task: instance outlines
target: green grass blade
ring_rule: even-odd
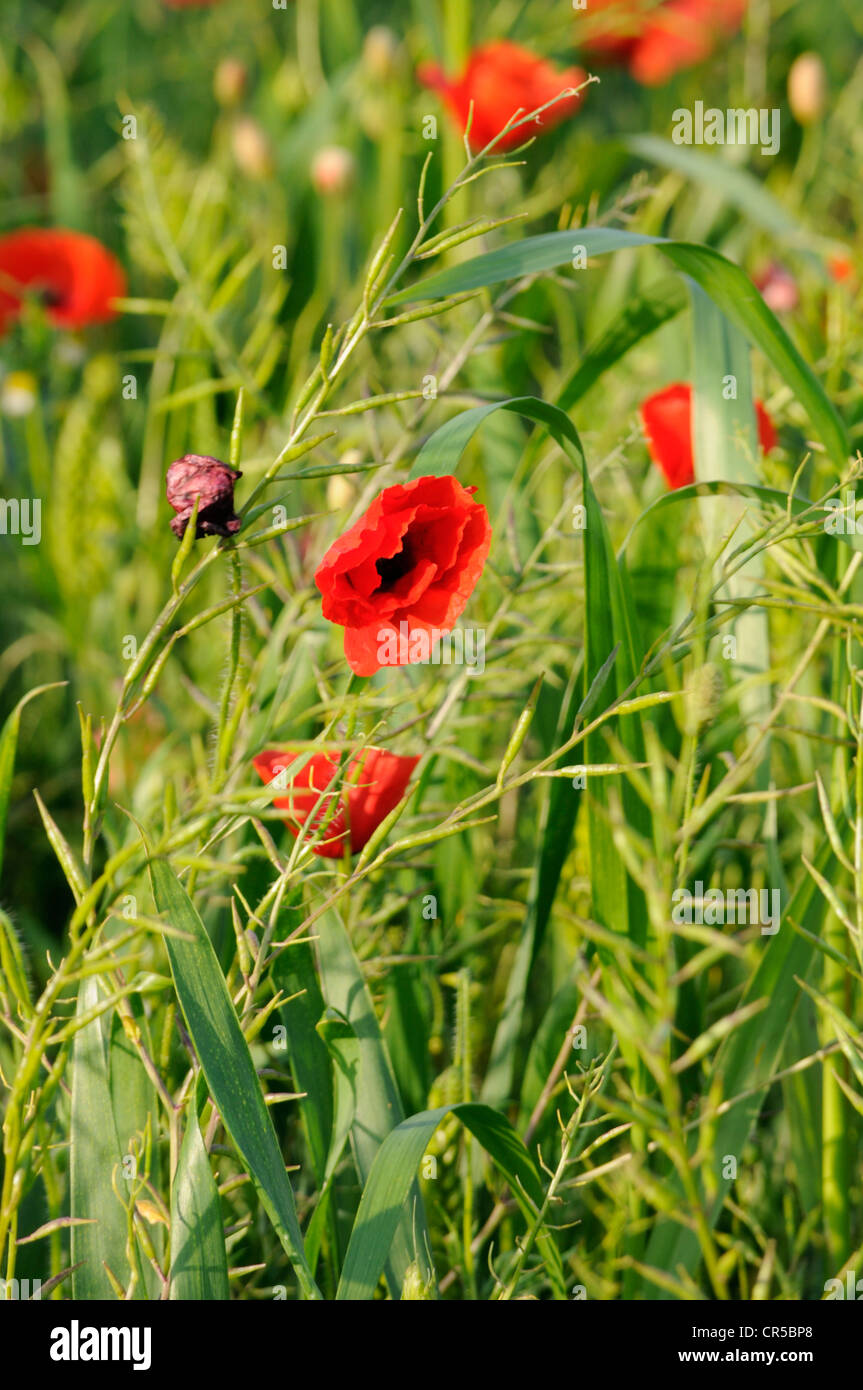
[[[806,978],[817,951],[814,945],[786,922],[771,939],[740,1001],[740,1008],[766,997],[771,1006],[742,1025],[720,1045],[702,1089],[709,1096],[713,1082],[721,1086],[721,1094],[729,1099],[753,1090],[757,1093],[735,1105],[717,1120],[710,1150],[721,1158],[715,1169],[717,1194],[705,1203],[710,1221],[714,1224],[722,1207],[730,1180],[722,1176],[721,1155],[740,1155],[764,1103],[769,1080],[779,1067],[791,1017],[802,993],[797,980]],[[675,1270],[682,1265],[692,1274],[700,1262],[698,1242],[693,1231],[667,1218],[659,1220],[649,1242],[644,1262],[663,1271]],[[827,904],[810,876],[804,878],[782,914],[796,922],[812,935],[818,934]],[[815,865],[820,873],[828,874],[834,858],[829,844],[823,844]],[[655,1286],[645,1280],[642,1296],[650,1299],[661,1296]]]
[[[205,925],[180,882],[166,861],[155,859],[149,863],[157,909],[166,914],[171,924],[189,934],[193,939],[165,938],[178,1000],[213,1100],[232,1139],[242,1157],[298,1279],[304,1297],[321,1297],[306,1259],[292,1191],[269,1112],[266,1107],[252,1059]]]
[[[607,228],[584,228],[545,234],[510,244],[429,277],[395,296],[395,300],[437,298],[572,264],[574,246],[583,246],[588,256],[653,245],[679,269],[694,279],[751,343],[760,348],[804,408],[837,469],[845,471],[849,446],[844,426],[817,379],[746,273],[710,247]]]
[[[367,1182],[378,1150],[388,1135],[404,1118],[393,1071],[370,996],[348,934],[337,912],[332,909],[323,914],[316,925],[323,992],[327,1003],[348,1021],[359,1043],[359,1079],[355,1114],[351,1132],[351,1143],[355,1164],[363,1186]],[[417,1185],[411,1215],[395,1222],[395,1237],[390,1244],[384,1267],[391,1295],[398,1299],[408,1266],[417,1259],[429,1275],[425,1253],[426,1225],[422,1202]]]
[[[325,1008],[310,946],[307,941],[298,941],[276,955],[272,970],[273,983],[289,999],[278,1011],[285,1030],[287,1050],[296,1090],[305,1093],[300,1104],[300,1112],[317,1183],[323,1182],[333,1123],[333,1091],[330,1056],[317,1028]]]
[[[364,1188],[337,1292],[337,1300],[367,1300],[373,1296],[397,1227],[423,1155],[434,1132],[449,1113],[456,1115],[478,1140],[510,1184],[515,1200],[529,1222],[545,1197],[538,1169],[513,1128],[503,1116],[486,1106],[467,1102],[418,1113],[399,1125],[382,1144]],[[563,1274],[552,1238],[546,1232],[537,1243],[549,1265],[553,1284],[559,1295],[563,1289]]]
[[[681,174],[706,188],[735,207],[751,222],[796,247],[820,268],[821,263],[812,251],[813,234],[799,223],[756,177],[744,168],[737,167],[727,159],[703,153],[695,148],[680,146],[651,132],[626,138],[626,147],[645,158]]]
[[[686,290],[677,278],[668,277],[651,286],[629,302],[618,316],[596,341],[590,344],[560,390],[556,403],[560,409],[568,411],[586,395],[605,373],[633,348],[683,311],[687,305]]]
[[[37,687],[26,694],[15,706],[7,718],[0,733],[0,872],[2,869],[6,829],[20,725],[21,713],[28,703],[47,690],[61,688],[66,682],[58,682]]]
[[[71,1058],[72,1076],[70,1188],[72,1217],[95,1222],[71,1227],[71,1263],[80,1265],[72,1274],[72,1293],[74,1300],[115,1300],[115,1294],[104,1268],[106,1262],[118,1280],[125,1285],[129,1276],[127,1253],[127,1213],[111,1186],[114,1172],[120,1191],[125,1180],[122,1166],[123,1150],[117,1136],[111,1100],[102,1017],[96,1017],[75,1033]],[[79,986],[77,1009],[78,1016],[97,1006],[101,998],[97,976],[86,977]]]
[[[223,1232],[219,1194],[201,1132],[193,1096],[187,1108],[186,1129],[171,1190],[171,1273],[170,1296],[171,1300],[228,1300],[230,1296],[226,1250]]]

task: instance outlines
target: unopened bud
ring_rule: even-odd
[[[398,38],[392,29],[384,25],[376,25],[369,30],[364,40],[362,58],[364,67],[372,79],[377,82],[383,82],[392,77],[396,71],[399,52]]]
[[[795,120],[801,125],[811,124],[821,116],[826,102],[826,74],[823,62],[819,55],[810,51],[799,55],[792,64],[788,76],[788,102]]]
[[[327,505],[332,510],[340,510],[350,507],[356,499],[357,492],[354,483],[343,474],[335,474],[330,477],[327,486]],[[343,464],[351,461],[346,454],[342,459]],[[359,451],[349,451],[349,453],[359,455]]]
[[[354,158],[350,151],[340,146],[328,146],[319,150],[313,159],[311,167],[311,177],[314,188],[320,194],[326,196],[336,196],[346,194],[353,185],[356,167]]]
[[[272,175],[275,167],[270,143],[263,129],[255,119],[249,116],[244,116],[237,119],[233,127],[232,138],[233,155],[237,165],[242,172],[253,178],[263,179]]]
[[[237,58],[227,57],[220,61],[216,68],[214,76],[214,94],[219,104],[225,107],[237,106],[242,100],[246,90],[248,75],[246,65]]]

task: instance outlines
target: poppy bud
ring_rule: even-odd
[[[347,193],[353,184],[355,171],[355,160],[350,151],[340,146],[328,146],[319,150],[312,161],[311,176],[315,190],[321,195],[339,195]]]
[[[232,146],[235,162],[242,172],[252,178],[263,179],[272,175],[275,167],[270,143],[265,132],[254,118],[244,115],[235,122],[232,134]]]
[[[199,499],[196,532],[197,539],[209,535],[229,536],[239,530],[242,521],[235,515],[233,492],[235,481],[243,474],[213,457],[190,454],[172,463],[167,471],[166,482],[166,494],[169,504],[177,515],[170,521],[171,529],[179,540],[183,536],[196,499]]]
[[[245,94],[248,72],[245,64],[237,58],[227,57],[219,62],[214,75],[214,95],[221,106],[230,107],[239,104]]]
[[[327,503],[330,509],[339,510],[349,507],[356,500],[356,489],[353,483],[343,474],[336,474],[330,478],[327,487]]]
[[[271,93],[276,105],[288,114],[294,114],[303,108],[306,103],[307,94],[302,72],[296,61],[291,58],[286,58],[275,74],[271,86]]]
[[[399,53],[399,41],[392,29],[384,25],[375,25],[367,32],[363,45],[363,63],[370,77],[379,82],[384,82],[393,76],[396,70]]]
[[[811,124],[819,118],[824,108],[826,95],[826,75],[824,65],[820,57],[815,52],[805,52],[796,58],[789,71],[787,88],[789,105],[796,121],[801,125]]]

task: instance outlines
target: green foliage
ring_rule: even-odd
[[[3,498],[41,498],[41,542],[2,535],[0,629],[0,1067],[3,1126],[0,1274],[34,1270],[59,1298],[301,1299],[717,1298],[811,1299],[862,1258],[863,771],[860,535],[824,510],[861,476],[860,284],[832,278],[828,257],[860,242],[855,80],[843,75],[853,24],[843,11],[811,21],[804,6],[761,7],[771,42],[748,28],[710,61],[717,91],[782,107],[783,146],[775,158],[675,146],[662,113],[702,98],[705,68],[650,92],[605,68],[575,117],[550,130],[523,113],[523,151],[468,150],[415,66],[432,55],[455,68],[474,42],[505,38],[564,60],[581,17],[529,3],[251,6],[9,0],[0,78],[5,230],[58,223],[97,235],[121,261],[130,282],[115,319],[73,331],[57,327],[37,293],[0,338],[0,464]],[[452,473],[490,512],[493,548],[458,626],[483,633],[483,666],[420,663],[354,678],[314,580],[321,558],[386,486]],[[355,855],[320,856],[321,825],[295,839],[251,761],[268,748],[339,762],[317,809],[326,821],[353,754],[369,746],[420,758],[406,796]],[[191,452],[237,467],[235,536],[175,539],[164,494],[167,465]],[[646,449],[637,406],[674,379],[693,383],[693,483],[668,492]],[[781,892],[779,928],[674,913],[678,895],[699,885],[741,895]],[[791,58],[817,44],[835,89],[819,119],[800,127],[784,104]],[[771,310],[753,283],[777,259],[793,274],[798,306]],[[766,403],[780,440],[766,457],[756,446],[754,400]],[[335,144],[347,185],[323,190],[315,157]]]

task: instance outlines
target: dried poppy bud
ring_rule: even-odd
[[[166,494],[168,502],[177,515],[171,521],[171,528],[178,539],[183,536],[196,499],[199,498],[196,532],[197,539],[209,535],[229,536],[239,530],[242,521],[234,513],[233,491],[236,480],[242,476],[241,472],[212,457],[189,454],[171,464],[166,475]]]

